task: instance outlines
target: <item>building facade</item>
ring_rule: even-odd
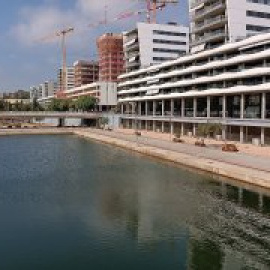
[[[116,82],[119,75],[123,73],[124,69],[124,63],[123,40],[123,35],[117,34],[108,33],[103,35],[97,39],[99,69],[99,80],[109,82]]]
[[[58,71],[57,78],[57,85],[58,91],[61,91],[62,89],[66,90],[74,88],[75,84],[74,71],[74,67],[67,67],[66,72],[66,83],[65,87],[63,84],[64,84],[62,68],[61,67]]]
[[[97,99],[98,101],[98,105],[101,110],[106,110],[116,106],[117,104],[117,84],[114,82],[95,82],[90,84],[84,85],[80,87],[76,87],[72,89],[65,91],[65,94],[66,98],[73,99],[77,99],[82,96],[91,96]]]
[[[124,44],[125,66],[126,71],[128,72],[160,63],[166,61],[174,59],[189,52],[189,29],[188,27],[175,24],[159,24],[137,23],[137,27],[131,31],[124,33]]]
[[[205,48],[213,47],[228,42],[232,42],[257,34],[269,32],[270,28],[270,0],[193,0],[189,0],[191,28],[191,44],[193,52],[202,50]]]
[[[124,128],[138,127],[142,129],[164,132],[197,135],[198,124],[209,123],[218,123],[222,125],[222,133],[223,139],[244,142],[250,142],[254,139],[260,140],[261,144],[270,144],[270,34],[261,34],[246,39],[194,54],[183,56],[178,59],[147,68],[121,75],[119,78],[120,82],[118,86],[118,100],[121,108],[122,118],[122,124]]]
[[[80,87],[80,86],[92,83],[98,81],[99,77],[99,68],[98,63],[93,61],[89,61],[79,60],[74,63],[74,81],[75,79],[74,86],[76,87]]]

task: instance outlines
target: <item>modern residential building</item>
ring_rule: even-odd
[[[125,65],[126,71],[129,72],[141,68],[149,67],[149,66],[177,58],[181,55],[185,54],[189,52],[189,28],[185,26],[174,24],[176,23],[161,24],[137,23],[137,27],[130,31],[124,33],[124,43]]]
[[[264,32],[269,32],[270,28],[270,0],[189,0],[191,28],[191,44],[193,52],[200,51],[206,48],[212,47],[229,42],[233,42],[255,34],[260,34]]]
[[[80,86],[92,83],[98,81],[99,77],[99,67],[97,62],[93,61],[91,61],[79,60],[74,63],[74,71],[75,87],[80,87]]]
[[[124,69],[124,64],[123,41],[123,36],[120,34],[106,33],[97,39],[98,54],[99,60],[98,58],[99,66],[99,80],[102,81],[112,82],[116,82],[119,75],[123,73]]]
[[[270,144],[270,34],[262,34],[247,38],[243,40],[223,45],[219,47],[188,55],[154,66],[119,76],[118,99],[122,114],[122,124],[124,128],[138,127],[142,129],[164,132],[193,135],[197,134],[198,125],[204,123],[218,123],[222,125],[222,133],[223,139],[245,142],[259,141],[263,144]]]
[[[74,67],[67,67],[66,72],[66,86],[63,86],[63,74],[62,69],[61,67],[58,71],[57,80],[58,80],[57,85],[58,91],[62,91],[60,90],[64,89],[66,90],[74,88],[75,84],[74,71]]]

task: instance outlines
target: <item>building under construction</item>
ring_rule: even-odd
[[[119,34],[108,33],[103,35],[97,39],[97,43],[99,59],[99,81],[115,82],[117,81],[117,77],[124,72],[124,63],[123,40],[123,35]]]
[[[75,83],[75,87],[79,87],[83,85],[89,84],[95,82],[99,80],[99,67],[97,62],[91,61],[79,60],[74,63],[74,73]]]

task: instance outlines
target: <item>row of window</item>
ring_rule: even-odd
[[[160,39],[153,39],[153,43],[164,44],[179,45],[185,45],[188,43],[181,41],[168,40]]]
[[[167,61],[175,59],[176,58],[170,57],[153,57],[153,61]]]
[[[262,32],[266,32],[270,30],[270,27],[255,25],[247,24],[246,26],[246,30],[251,31]]]
[[[185,33],[175,32],[167,31],[157,30],[153,30],[153,34],[163,35],[172,36],[180,36],[185,37],[188,35]]]
[[[270,0],[247,0],[247,2],[254,3],[262,4],[266,5],[270,5]]]
[[[157,52],[170,53],[185,54],[186,52],[187,51],[181,50],[170,49],[160,48],[153,48],[153,52]]]
[[[250,17],[262,18],[266,19],[270,19],[270,13],[262,12],[248,10],[246,13],[247,16]]]

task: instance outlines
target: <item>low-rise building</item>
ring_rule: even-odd
[[[124,128],[138,126],[142,129],[183,134],[192,134],[196,136],[199,124],[208,123],[218,123],[222,125],[222,131],[223,139],[233,140],[243,142],[250,142],[254,139],[258,139],[263,144],[270,144],[270,34],[260,34],[237,42],[225,44],[219,47],[184,56],[174,60],[119,76],[118,99],[122,113],[122,124]]]
[[[115,107],[117,104],[117,84],[114,82],[97,82],[89,84],[88,84],[65,91],[65,94],[66,98],[73,99],[77,99],[82,96],[91,96],[97,99],[100,110],[106,110]]]

